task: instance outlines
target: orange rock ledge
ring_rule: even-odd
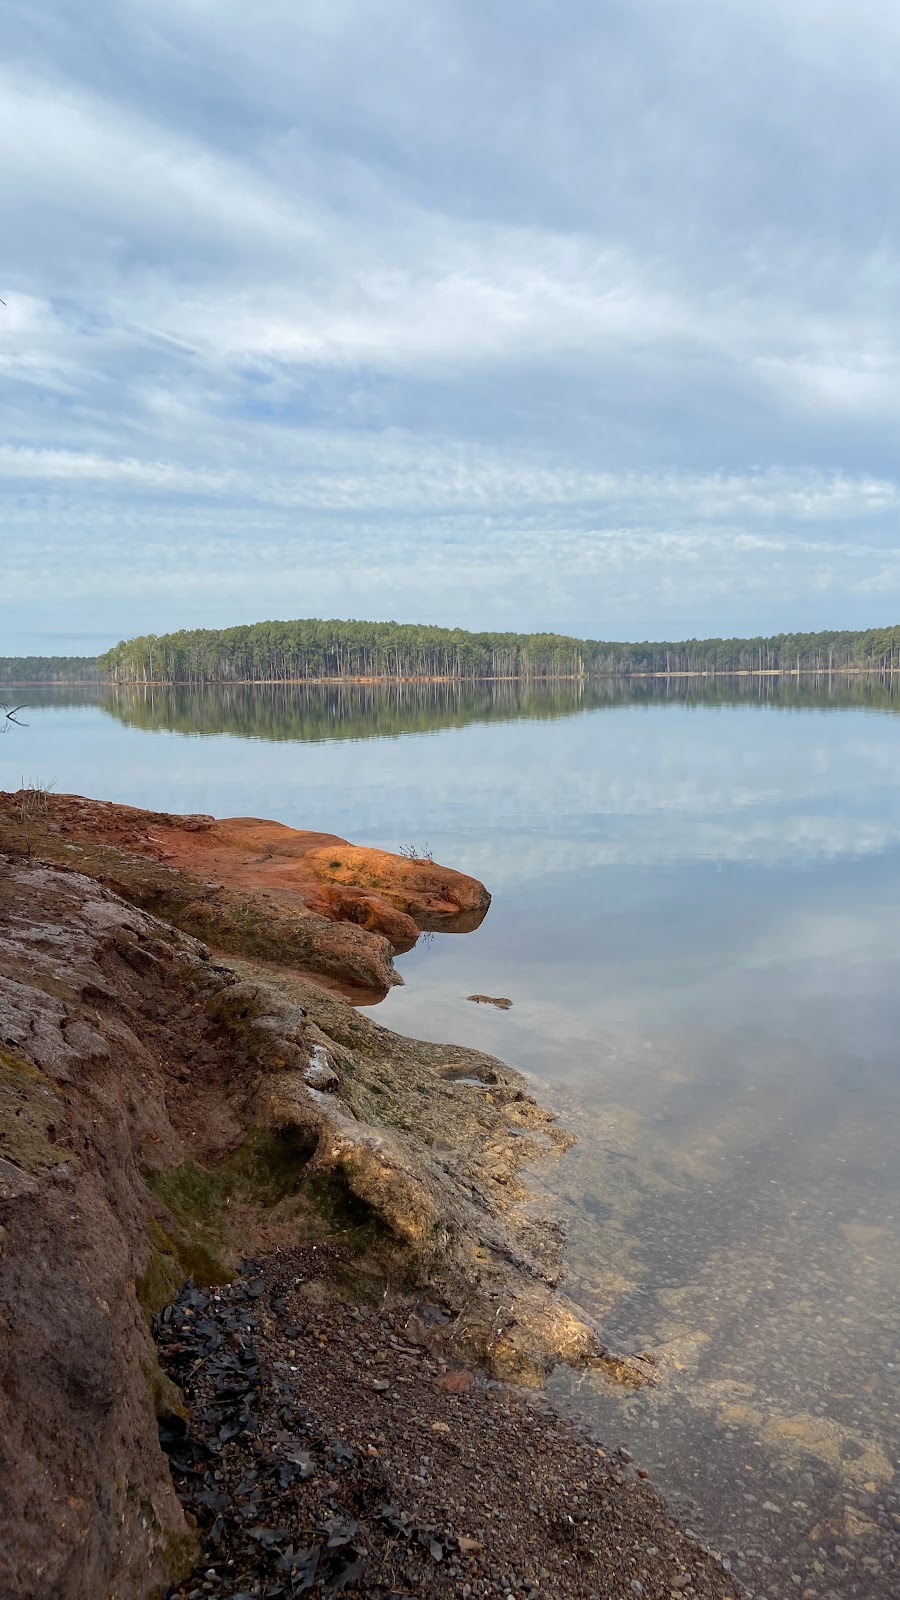
[[[490,894],[478,880],[437,863],[352,844],[334,834],[294,829],[272,820],[169,814],[75,796],[23,792],[0,794],[0,846],[24,848],[26,854],[78,867],[135,903],[223,950],[278,962],[348,987],[356,998],[379,998],[391,984],[402,982],[392,965],[392,955],[412,948],[422,931],[470,931],[479,925],[490,906]]]

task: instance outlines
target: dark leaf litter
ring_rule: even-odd
[[[292,1600],[297,1595],[439,1600],[445,1597],[522,1596],[529,1600],[738,1599],[733,1578],[677,1525],[623,1452],[608,1455],[553,1414],[545,1402],[498,1385],[477,1382],[458,1393],[440,1387],[447,1370],[434,1330],[444,1319],[430,1307],[400,1311],[350,1303],[332,1287],[338,1252],[310,1246],[250,1263],[232,1285],[206,1293],[191,1282],[154,1322],[161,1362],[183,1394],[190,1421],[172,1415],[160,1421],[160,1437],[182,1505],[201,1538],[201,1557],[192,1575],[169,1592],[173,1600]]]

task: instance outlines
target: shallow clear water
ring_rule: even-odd
[[[495,901],[476,934],[433,936],[398,962],[407,980],[378,1010],[399,1031],[483,1046],[530,1073],[580,1138],[576,1150],[538,1176],[570,1224],[570,1292],[600,1318],[611,1342],[655,1353],[662,1382],[638,1393],[612,1388],[599,1375],[556,1374],[552,1392],[614,1444],[620,1437],[757,1596],[891,1596],[900,1591],[897,1354],[900,1209],[900,939],[900,694],[883,685],[741,684],[629,693],[616,686],[525,693],[510,685],[450,696],[442,691],[159,694],[82,704],[32,692],[27,727],[0,738],[0,786],[55,779],[57,788],[165,809],[263,815],[395,849],[411,844],[485,880]],[[509,1012],[468,1003],[472,991],[510,998]]]

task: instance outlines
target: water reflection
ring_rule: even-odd
[[[437,935],[400,960],[408,985],[389,994],[378,1015],[402,1032],[480,1045],[531,1073],[579,1137],[577,1148],[538,1177],[570,1225],[570,1288],[621,1346],[653,1350],[663,1381],[634,1395],[588,1376],[556,1375],[558,1403],[580,1409],[607,1439],[622,1437],[758,1596],[884,1600],[898,1591],[897,1363],[900,1190],[897,1043],[900,1032],[900,742],[891,712],[900,706],[900,681],[837,677],[537,685],[412,685],[108,693],[104,696],[29,692],[28,733],[0,742],[0,781],[15,787],[23,768],[64,788],[166,809],[269,816],[391,848],[429,843],[436,857],[484,879],[495,898],[484,924],[461,940]],[[477,991],[512,998],[510,1012],[466,1002]]]
[[[550,1182],[570,1223],[572,1291],[625,1347],[650,1347],[659,1363],[663,1382],[654,1390],[623,1398],[596,1380],[559,1373],[554,1384],[560,1403],[583,1412],[602,1434],[626,1432],[632,1449],[759,1594],[893,1595],[897,1541],[894,1459],[897,1442],[896,1350],[898,1233],[895,1126],[872,1127],[871,1107],[827,1083],[836,1061],[793,1045],[747,1052],[734,1070],[732,1041],[697,1032],[636,1048],[629,1064],[619,1039],[617,1069],[576,1096],[560,1094],[559,1104],[581,1141]],[[626,1067],[655,1084],[656,1110],[642,1113],[619,1073]],[[880,1094],[883,1112],[897,1111],[895,1096]]]
[[[853,958],[848,927],[841,940],[792,944],[777,934],[782,917],[798,932],[789,903],[804,894],[801,874],[773,887],[769,908],[776,946],[761,966],[756,929],[721,946],[715,925],[686,924],[675,970],[646,950],[643,975],[627,1004],[587,958],[581,966],[581,996],[547,981],[537,961],[519,971],[508,1015],[466,1011],[462,981],[452,994],[429,957],[417,956],[409,989],[390,998],[386,1010],[395,1023],[477,1043],[531,1069],[579,1143],[557,1166],[534,1174],[566,1219],[570,1243],[568,1289],[620,1348],[651,1351],[659,1365],[660,1385],[631,1395],[595,1375],[558,1372],[551,1387],[560,1405],[583,1415],[605,1441],[622,1437],[699,1532],[729,1557],[743,1582],[758,1595],[894,1596],[899,1503],[894,1475],[898,1441],[896,1350],[900,1204],[896,1051],[900,1006],[891,936],[898,888],[896,862],[881,904],[864,879],[848,924],[861,932]],[[620,953],[620,971],[641,964],[641,952],[633,945]],[[461,979],[469,973],[463,950],[448,958]]]
[[[21,692],[31,706],[75,707],[96,704],[128,726],[191,735],[229,735],[277,742],[383,738],[497,721],[554,719],[593,710],[666,704],[703,706],[763,705],[786,708],[861,708],[884,711],[900,710],[900,675],[804,675],[792,677],[744,676],[709,678],[588,679],[546,682],[515,681],[358,683],[191,686],[150,685],[29,689]]]

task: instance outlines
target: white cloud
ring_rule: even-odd
[[[354,590],[364,560],[374,609],[421,608],[434,582],[461,622],[534,621],[543,596],[548,625],[582,630],[601,604],[605,632],[703,632],[787,625],[790,604],[803,624],[829,595],[828,622],[864,620],[840,612],[840,594],[894,596],[899,471],[894,424],[900,393],[897,230],[879,187],[900,114],[882,79],[887,22],[866,3],[851,28],[840,4],[810,10],[732,0],[717,11],[640,0],[617,30],[587,5],[552,19],[542,6],[414,6],[406,0],[296,8],[273,0],[252,12],[230,3],[100,5],[82,37],[59,0],[40,32],[25,5],[12,5],[8,65],[0,75],[1,201],[7,221],[0,332],[0,465],[15,499],[7,527],[19,574],[16,601],[38,615],[48,592],[41,542],[84,553],[104,595],[119,583],[126,631],[141,592],[168,625],[172,592],[238,595],[254,550],[246,604],[271,612],[281,591],[264,574],[315,560],[307,610]]]
[[[114,458],[67,450],[0,445],[0,473],[9,480],[46,481],[62,480],[106,482],[116,484],[131,484],[172,491],[195,490],[213,491],[224,486],[224,481],[213,474],[182,469],[170,463],[142,461],[127,457]]]

